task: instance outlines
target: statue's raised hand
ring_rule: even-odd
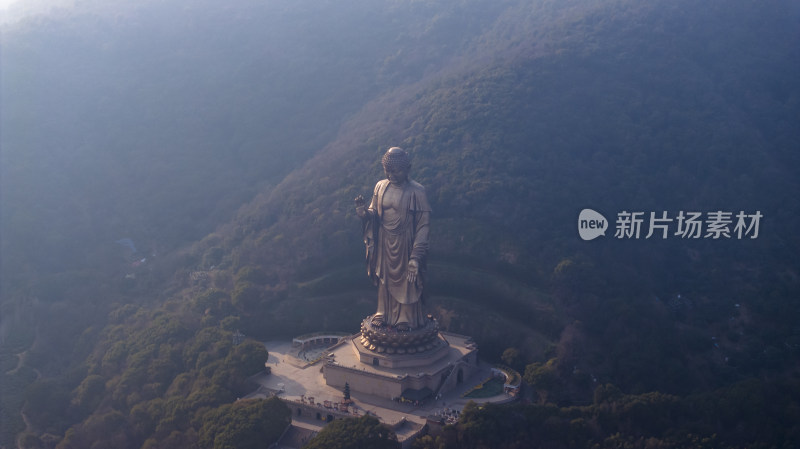
[[[365,200],[363,196],[362,195],[358,195],[354,200],[357,215],[362,218],[365,216],[365,210],[364,206],[365,204]]]

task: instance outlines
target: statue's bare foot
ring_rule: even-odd
[[[383,316],[377,314],[372,318],[371,323],[372,325],[377,327],[381,327],[385,325],[385,322]]]

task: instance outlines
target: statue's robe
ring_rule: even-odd
[[[402,195],[390,195],[394,200],[391,205],[387,203],[386,191],[392,189],[399,189],[387,180],[382,180],[376,184],[371,203],[364,218],[363,225],[368,274],[379,288],[377,315],[381,315],[385,323],[391,326],[406,323],[412,328],[420,326],[423,322],[422,307],[427,254],[429,245],[429,223],[431,209],[426,196],[424,187],[415,181],[409,180],[402,186]],[[416,281],[412,283],[407,281],[408,263],[412,258],[419,262],[419,271]]]

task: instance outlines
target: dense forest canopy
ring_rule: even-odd
[[[78,0],[2,22],[0,48],[0,374],[2,378],[2,447],[205,447],[277,437],[287,418],[277,402],[232,405],[268,355],[258,341],[318,330],[355,331],[357,320],[375,307],[360,261],[363,253],[352,198],[369,192],[381,174],[380,157],[387,147],[400,144],[415,158],[411,177],[425,185],[434,210],[428,307],[449,330],[475,336],[484,358],[517,367],[534,392],[529,405],[471,410],[441,438],[420,441],[422,447],[516,447],[532,438],[549,447],[778,446],[796,440],[800,308],[800,201],[800,8],[794,1],[466,0],[456,2],[343,0],[123,1]],[[676,216],[682,211],[762,214],[758,238],[643,238],[614,238],[617,214],[625,210]],[[584,207],[600,211],[610,222],[605,237],[583,242],[577,232],[577,216]],[[250,416],[271,416],[267,427],[246,425]],[[232,337],[239,330],[251,338],[238,346]]]

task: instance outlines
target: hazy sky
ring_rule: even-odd
[[[46,11],[53,6],[62,6],[74,4],[74,0],[0,0],[0,22],[5,22],[9,20],[15,20],[30,14],[39,12]],[[5,15],[10,12],[11,18]]]

